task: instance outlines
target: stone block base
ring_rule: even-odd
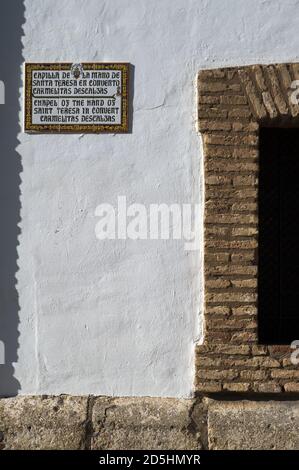
[[[208,421],[209,449],[220,450],[220,449],[235,450],[239,449],[258,450],[290,450],[299,449],[299,401],[249,401],[245,400],[235,401],[224,401],[210,400],[209,404]]]
[[[108,450],[112,449],[127,450],[161,450],[172,449],[176,450],[227,449],[299,449],[299,401],[257,400],[236,399],[232,400],[221,400],[204,397],[189,400],[160,398],[127,398],[52,396],[29,396],[23,397],[0,399],[0,449],[87,449]]]

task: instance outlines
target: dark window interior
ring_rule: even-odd
[[[259,251],[258,255],[259,263],[258,294],[258,325],[259,344],[289,344],[294,340],[299,338],[299,129],[291,128],[261,128],[260,133],[260,147],[259,202]]]

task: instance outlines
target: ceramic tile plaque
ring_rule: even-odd
[[[128,132],[128,84],[129,64],[125,63],[25,63],[25,132],[52,133],[107,133]]]

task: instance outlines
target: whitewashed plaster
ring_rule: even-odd
[[[60,393],[81,394],[171,396],[186,397],[192,395],[194,344],[201,339],[203,301],[202,250],[192,252],[184,251],[184,240],[114,240],[98,241],[95,236],[95,207],[104,202],[116,205],[118,195],[125,195],[129,203],[202,203],[202,162],[201,141],[196,132],[196,105],[195,80],[198,69],[254,63],[287,62],[299,59],[299,1],[279,0],[25,0],[23,55],[24,61],[126,61],[134,65],[133,132],[125,135],[31,135],[20,132],[18,151],[22,163],[21,182],[21,216],[18,252],[19,337],[18,358],[14,365],[21,394]],[[202,217],[197,226],[202,232]]]

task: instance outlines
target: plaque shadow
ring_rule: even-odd
[[[17,258],[17,250],[21,207],[20,198],[20,174],[22,170],[21,159],[15,148],[20,144],[17,137],[20,130],[19,116],[20,110],[19,102],[21,81],[22,45],[23,25],[25,21],[24,14],[25,8],[22,0],[17,0],[8,2],[2,2],[0,20],[0,79],[3,83],[5,88],[5,104],[0,104],[0,210],[2,223],[0,233],[0,396],[15,396],[20,389],[20,384],[14,376],[14,369],[13,364],[18,360],[18,348],[19,300],[16,286]],[[2,352],[4,348],[4,359]]]
[[[134,87],[135,71],[135,67],[134,65],[130,63],[129,66],[129,79],[128,100],[128,133],[133,133],[133,114],[134,108],[133,110],[134,94]]]

